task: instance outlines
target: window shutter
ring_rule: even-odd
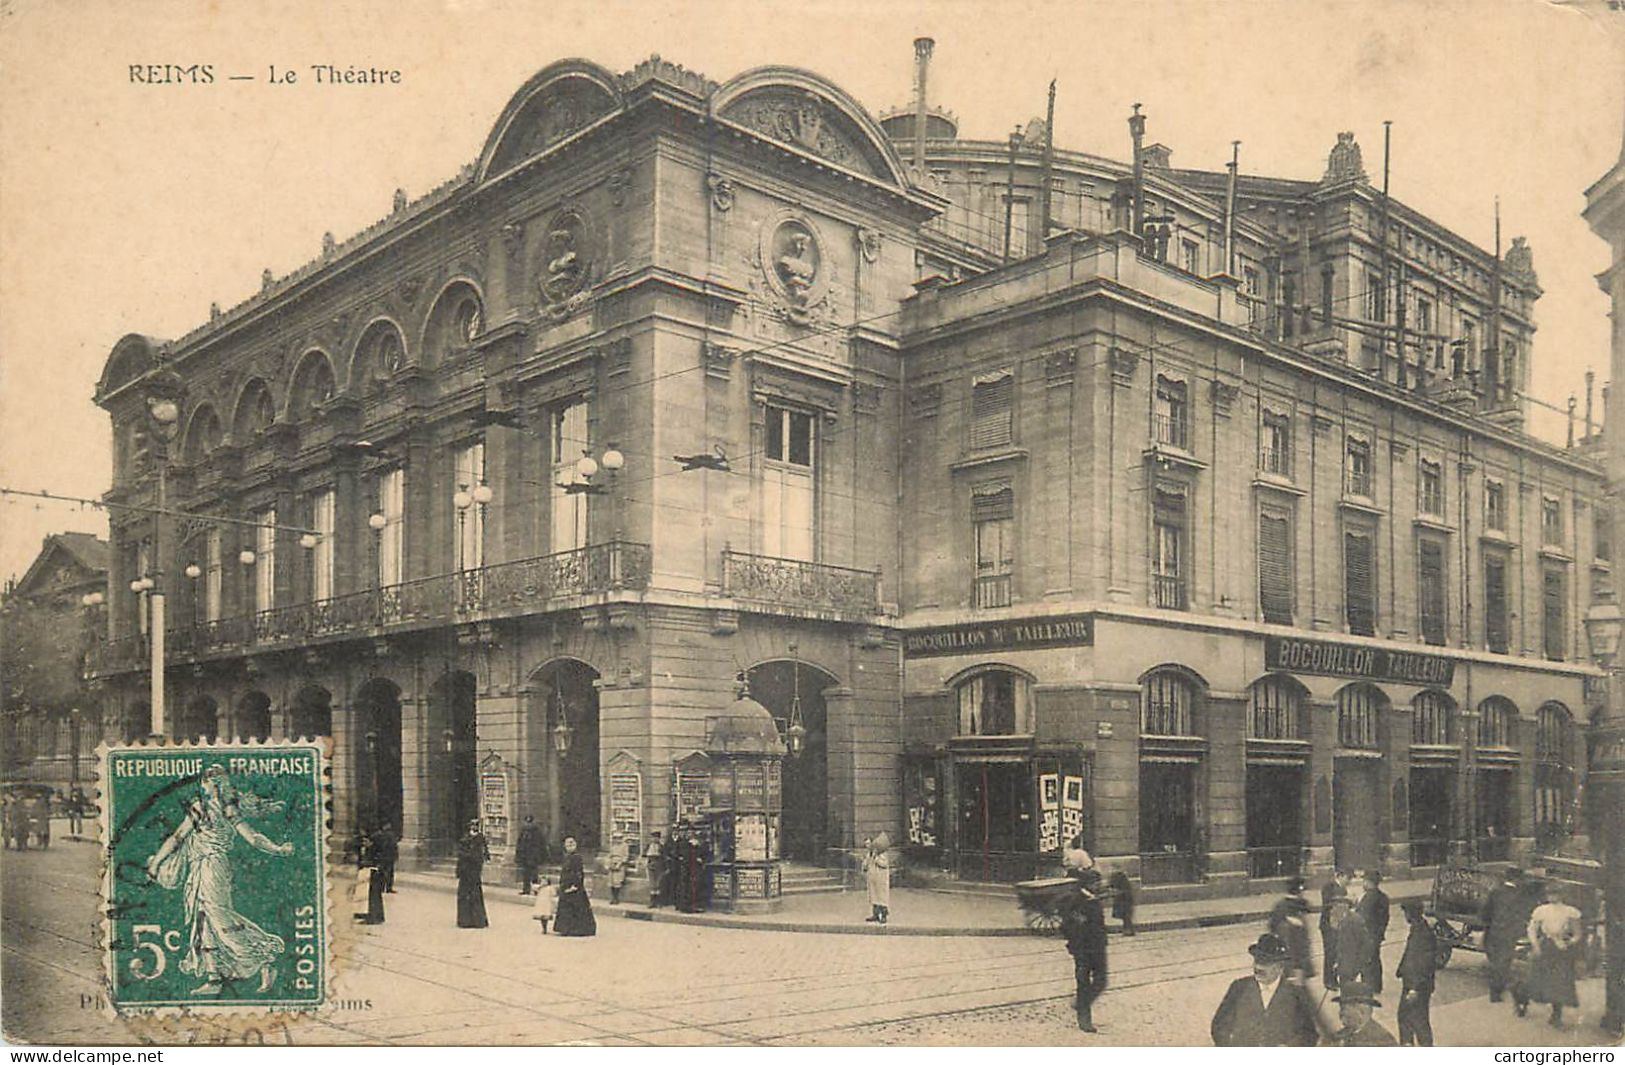
[[[1442,545],[1436,540],[1420,540],[1419,545],[1419,570],[1421,625],[1424,642],[1434,645],[1443,645],[1445,641],[1445,598],[1444,562]]]
[[[1564,583],[1562,571],[1548,568],[1543,575],[1543,617],[1544,645],[1546,657],[1551,660],[1561,660],[1565,657],[1564,608]]]
[[[1374,635],[1374,581],[1371,537],[1366,533],[1345,532],[1345,591],[1347,624],[1351,633],[1361,635]]]
[[[1498,557],[1486,557],[1485,562],[1485,639],[1488,650],[1497,653],[1506,653],[1508,645],[1508,629],[1505,561]]]
[[[1263,617],[1266,622],[1278,624],[1291,624],[1293,616],[1293,597],[1291,564],[1290,521],[1286,517],[1260,513],[1259,528],[1259,560],[1260,600]]]
[[[979,376],[973,383],[971,447],[978,449],[1007,445],[1012,441],[1013,378],[1009,370],[997,373]]]
[[[972,508],[972,517],[974,522],[1013,519],[1013,491],[1010,485],[999,485],[978,488],[973,490]]]

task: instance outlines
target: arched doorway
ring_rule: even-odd
[[[355,765],[360,827],[369,830],[388,824],[398,835],[401,831],[404,800],[402,760],[402,721],[398,687],[388,680],[376,677],[363,685],[353,700],[358,734]]]
[[[781,853],[785,859],[823,864],[828,846],[839,845],[829,822],[827,708],[822,692],[839,683],[836,677],[804,662],[778,660],[757,665],[747,672],[750,697],[765,706],[777,721],[782,735],[788,730],[794,708],[799,701],[799,715],[806,732],[801,753],[784,759],[782,773]]]
[[[600,674],[584,663],[567,659],[546,664],[532,677],[532,687],[546,707],[543,722],[549,765],[547,795],[551,834],[557,839],[574,835],[582,849],[593,850],[601,846],[602,797],[600,775],[599,704],[595,682]]]
[[[1335,866],[1342,869],[1380,869],[1383,843],[1387,837],[1386,815],[1390,810],[1382,757],[1390,702],[1385,692],[1371,684],[1356,683],[1341,688],[1336,694],[1337,736],[1333,778],[1333,843]]]
[[[177,735],[180,739],[193,742],[214,740],[218,732],[218,703],[209,695],[199,695],[188,701],[177,724]]]
[[[431,735],[431,741],[438,749],[438,757],[430,761],[433,770],[444,782],[443,789],[434,789],[444,799],[435,803],[434,823],[441,838],[454,841],[464,833],[470,821],[479,816],[478,748],[476,678],[466,670],[444,673],[435,683],[431,692],[433,719],[439,726],[438,735]]]
[[[263,740],[269,738],[272,728],[271,700],[264,692],[256,690],[247,691],[238,701],[235,717],[235,732],[238,737]]]
[[[293,703],[291,725],[293,736],[300,738],[311,738],[329,736],[332,732],[332,696],[328,690],[317,685],[306,685],[296,695]]]

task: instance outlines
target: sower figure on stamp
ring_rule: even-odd
[[[399,840],[392,825],[386,823],[372,833],[373,852],[383,892],[394,893],[394,880],[395,868],[399,853]]]
[[[1253,957],[1253,973],[1232,983],[1211,1022],[1210,1033],[1215,1045],[1223,1047],[1263,1046],[1314,1046],[1318,1039],[1315,1008],[1300,985],[1287,978],[1291,956],[1289,948],[1276,934],[1266,932],[1248,949]]]
[[[1435,984],[1438,945],[1435,932],[1424,916],[1422,902],[1418,899],[1408,899],[1402,902],[1402,909],[1408,922],[1409,932],[1403,955],[1396,971],[1402,982],[1402,997],[1397,1011],[1400,1045],[1432,1047],[1433,1043],[1430,1015],[1430,1003]]]
[[[186,948],[179,965],[181,971],[201,977],[204,982],[190,993],[197,995],[219,995],[225,981],[259,976],[258,991],[269,991],[275,979],[275,959],[286,950],[282,937],[265,931],[234,908],[230,846],[238,837],[263,853],[285,857],[293,853],[292,843],[274,843],[241,819],[279,812],[285,804],[236,791],[222,766],[213,765],[203,773],[198,796],[187,803],[186,816],[145,864],[148,875],[166,889],[181,888],[184,900]]]
[[[519,869],[522,896],[530,894],[541,867],[547,859],[547,849],[544,834],[531,815],[526,815],[515,845],[515,859]]]
[[[1093,1034],[1097,1030],[1092,1019],[1092,1004],[1107,987],[1107,937],[1104,914],[1097,894],[1101,881],[1097,872],[1090,870],[1080,878],[1081,889],[1076,896],[1068,898],[1062,910],[1062,930],[1066,938],[1068,952],[1073,956],[1076,983],[1075,1004],[1079,1029]]]
[[[481,879],[484,864],[490,857],[487,841],[480,829],[479,820],[472,820],[458,845],[456,870],[458,882],[457,901],[457,923],[459,928],[484,928],[488,926]]]

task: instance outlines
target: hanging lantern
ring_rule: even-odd
[[[551,731],[555,751],[561,758],[568,753],[574,730],[569,721],[567,704],[562,693],[562,680],[560,671],[556,667],[554,671],[555,687],[555,696],[554,703],[558,722]]]

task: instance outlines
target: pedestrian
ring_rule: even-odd
[[[383,881],[378,869],[375,848],[371,835],[364,833],[362,837],[358,857],[358,865],[366,885],[366,906],[364,914],[358,915],[364,924],[374,925],[385,923],[385,915],[383,895]]]
[[[1432,926],[1426,919],[1421,899],[1405,899],[1401,905],[1409,930],[1404,952],[1395,973],[1402,981],[1402,993],[1398,1011],[1399,1041],[1401,1045],[1430,1047],[1434,1045],[1430,1016],[1430,1003],[1435,984],[1438,956],[1436,935]]]
[[[372,834],[374,856],[377,862],[377,868],[382,880],[382,890],[386,893],[394,893],[395,868],[399,852],[399,838],[391,824],[385,823]]]
[[[1325,975],[1326,988],[1340,988],[1350,984],[1357,984],[1369,991],[1369,983],[1364,979],[1371,964],[1370,936],[1363,918],[1355,909],[1351,899],[1346,895],[1333,897],[1329,906],[1332,939],[1326,945],[1327,964]]]
[[[676,889],[675,885],[683,849],[683,837],[687,830],[687,821],[679,821],[678,825],[667,837],[662,852],[663,858],[659,890],[662,905],[676,905]]]
[[[664,845],[660,831],[653,831],[651,835],[650,841],[645,853],[646,872],[649,891],[649,908],[658,908],[664,900],[662,893],[665,864]]]
[[[1293,960],[1288,944],[1274,933],[1266,932],[1248,949],[1253,958],[1253,974],[1232,982],[1211,1022],[1210,1030],[1214,1045],[1222,1047],[1314,1046],[1318,1039],[1315,1007],[1301,985],[1286,977]]]
[[[563,841],[564,853],[558,884],[555,927],[558,935],[569,937],[590,937],[596,934],[596,923],[587,894],[583,861],[578,851],[576,837],[568,836]]]
[[[1294,877],[1289,881],[1286,895],[1276,903],[1271,912],[1268,926],[1271,933],[1284,944],[1287,951],[1286,971],[1289,978],[1304,979],[1312,973],[1312,964],[1308,921],[1309,903],[1303,896],[1305,881],[1300,877]]]
[[[1321,909],[1318,923],[1323,955],[1323,966],[1326,972],[1326,982],[1328,987],[1334,986],[1329,976],[1331,960],[1335,954],[1334,937],[1331,927],[1331,900],[1338,896],[1348,896],[1347,885],[1351,875],[1346,869],[1336,869],[1329,881],[1321,887]]]
[[[1561,1028],[1564,1006],[1578,1006],[1576,986],[1576,963],[1582,932],[1580,911],[1564,901],[1560,886],[1548,883],[1544,893],[1545,901],[1533,910],[1525,931],[1530,945],[1530,969],[1527,990],[1518,1002],[1518,1015],[1525,1015],[1528,1000],[1551,1004],[1549,1025]]]
[[[1346,1047],[1399,1046],[1395,1037],[1373,1018],[1373,1009],[1381,1005],[1371,990],[1358,981],[1353,981],[1341,988],[1337,1000],[1342,1028],[1325,1041],[1325,1045]]]
[[[1075,1004],[1078,1028],[1091,1034],[1097,1031],[1092,1018],[1092,1004],[1107,987],[1107,938],[1104,915],[1097,893],[1101,884],[1098,872],[1092,875],[1079,877],[1080,885],[1078,892],[1067,897],[1061,906],[1062,930],[1067,942],[1067,950],[1073,957],[1076,989]]]
[[[542,933],[547,935],[549,923],[553,918],[556,909],[557,891],[549,878],[542,876],[535,892],[536,897],[533,906],[533,919],[539,921]]]
[[[70,834],[79,835],[83,833],[83,822],[87,800],[82,788],[74,787],[68,803],[69,828]]]
[[[519,869],[522,895],[529,895],[547,856],[547,848],[544,834],[531,815],[526,815],[515,844],[515,859]]]
[[[890,862],[887,852],[890,846],[889,836],[882,832],[866,842],[867,854],[864,864],[868,900],[872,912],[866,923],[887,924],[889,913],[890,885]]]
[[[1514,950],[1526,928],[1530,911],[1523,908],[1523,870],[1514,866],[1507,869],[1501,881],[1490,891],[1483,915],[1486,926],[1484,942],[1488,974],[1490,1002],[1500,1002],[1508,985]]]
[[[487,841],[480,828],[480,823],[477,819],[469,822],[468,829],[458,843],[456,869],[458,883],[457,896],[457,923],[459,928],[484,928],[488,926],[481,879],[484,864],[490,857]]]
[[[627,866],[628,862],[627,843],[626,839],[618,839],[613,842],[607,862],[608,880],[611,905],[618,905],[627,879]]]
[[[1369,940],[1369,959],[1363,970],[1367,986],[1373,994],[1379,994],[1383,989],[1381,949],[1391,917],[1390,898],[1380,889],[1381,873],[1373,869],[1365,872],[1363,879],[1364,891],[1359,900],[1357,909],[1365,925]]]
[[[1121,870],[1113,871],[1107,881],[1112,898],[1112,917],[1122,922],[1122,931],[1125,936],[1134,936],[1136,932],[1134,922],[1135,899],[1133,886],[1127,874]]]
[[[1093,869],[1095,865],[1094,860],[1084,846],[1084,836],[1080,833],[1074,836],[1062,853],[1061,861],[1064,875],[1073,876],[1081,876],[1085,870]]]

